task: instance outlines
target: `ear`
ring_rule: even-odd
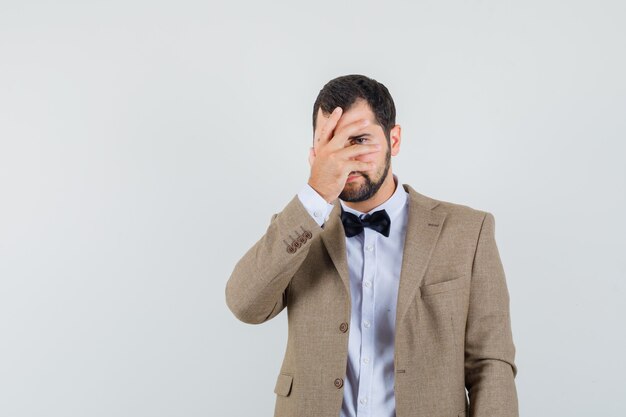
[[[316,155],[314,147],[310,147],[309,150],[309,152],[308,161],[311,168]]]
[[[390,130],[390,152],[392,156],[396,156],[399,152],[400,150],[401,136],[401,126],[397,124]]]

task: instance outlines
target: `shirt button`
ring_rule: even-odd
[[[369,363],[369,358],[364,358],[363,361],[366,365],[367,364]]]
[[[343,379],[341,378],[337,378],[334,380],[334,384],[336,388],[341,388],[343,385]]]
[[[370,322],[367,320],[365,320],[364,323],[364,327],[369,328],[370,326]]]
[[[371,286],[371,282],[369,281],[365,281],[364,285],[369,288]]]
[[[366,404],[367,402],[367,398],[362,398],[360,401],[361,404]]]
[[[321,217],[322,214],[321,211],[317,210],[315,211],[314,212],[314,216],[317,217]]]
[[[366,248],[366,250],[371,252],[373,250],[373,246],[371,245],[367,245]]]

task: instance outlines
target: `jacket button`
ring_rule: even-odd
[[[348,330],[348,323],[344,322],[342,322],[339,327],[340,331],[344,333]]]
[[[337,388],[341,388],[343,385],[343,379],[341,378],[336,378],[334,382],[334,384]]]

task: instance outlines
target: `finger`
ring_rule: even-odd
[[[379,144],[355,144],[348,147],[343,148],[336,153],[343,159],[349,159],[361,155],[379,152],[382,146]]]
[[[315,142],[316,149],[319,144],[325,145],[330,139],[338,121],[342,114],[343,110],[341,107],[336,107],[333,111],[329,117],[321,127],[319,132],[314,142]]]
[[[349,160],[344,167],[345,167],[347,176],[350,172],[367,171],[374,169],[375,165],[375,163],[374,162],[370,162],[354,160]]]
[[[344,148],[347,140],[352,136],[358,136],[358,132],[359,133],[371,123],[368,119],[360,119],[344,127],[340,130],[336,132],[332,138],[328,143],[331,151],[335,151]]]

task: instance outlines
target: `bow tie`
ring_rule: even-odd
[[[366,214],[362,219],[350,212],[344,211],[342,206],[341,218],[345,231],[346,237],[351,237],[357,235],[363,231],[365,226],[377,231],[387,237],[389,236],[391,222],[386,210],[382,209],[371,214]]]

